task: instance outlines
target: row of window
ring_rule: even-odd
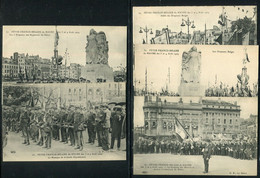
[[[10,66],[11,69],[18,69],[18,66]],[[4,68],[9,68],[9,65],[4,65],[3,64]]]
[[[208,112],[210,113],[206,112],[205,115],[207,116],[211,115],[212,116],[221,116],[219,115],[224,116],[228,116],[233,117],[231,116],[236,117],[240,116],[240,114],[224,113],[212,113]]]
[[[206,118],[205,123],[209,123],[209,118]],[[233,120],[231,118],[229,121],[229,124],[232,124]],[[223,122],[225,124],[227,124],[227,119],[224,119]],[[218,119],[218,124],[220,124],[221,120],[222,119]],[[212,123],[214,123],[214,117],[212,120]],[[237,123],[238,121],[236,118],[235,122]]]
[[[5,73],[18,73],[18,70],[4,70]]]
[[[213,105],[206,105],[207,108],[211,108],[209,107],[214,108],[218,108],[231,109],[237,109],[237,107],[227,106],[216,106],[216,107]]]

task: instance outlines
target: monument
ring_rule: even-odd
[[[108,61],[108,50],[109,52],[108,41],[107,42],[106,37],[105,33],[101,31],[101,32],[97,33],[94,29],[91,29],[89,35],[87,36],[86,53],[86,64],[85,66],[81,68],[81,77],[91,82],[104,81],[109,82],[114,82],[113,69],[109,66]]]
[[[182,63],[181,80],[179,88],[178,88],[180,96],[202,96],[204,95],[204,91],[202,86],[200,82],[201,70],[201,52],[197,51],[197,49],[194,45],[188,52],[184,51],[182,55]]]
[[[251,96],[251,93],[250,88],[248,84],[249,80],[249,75],[247,73],[247,69],[246,64],[250,61],[248,57],[247,49],[246,48],[244,49],[245,53],[245,57],[243,58],[243,62],[244,68],[243,66],[241,74],[238,74],[237,77],[238,80],[237,85],[237,89],[240,97],[241,96],[246,97]]]

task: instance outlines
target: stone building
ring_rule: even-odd
[[[26,74],[27,72],[27,76],[31,79],[34,72],[36,76],[36,79],[41,79],[45,78],[45,79],[49,77],[51,72],[51,64],[50,59],[43,59],[37,55],[32,55],[30,56],[27,54],[15,52],[10,58],[3,58],[2,61],[2,74],[3,78],[9,78],[16,80],[19,78],[19,74],[23,75],[24,79],[26,78]]]
[[[12,58],[2,58],[2,77],[5,78],[14,78],[12,79],[18,78],[18,66],[16,61]]]
[[[215,134],[224,134],[228,137],[232,137],[240,132],[240,106],[235,103],[235,104],[219,100],[200,100],[197,104],[191,101],[188,103],[184,103],[180,97],[179,102],[169,102],[165,100],[163,101],[158,97],[156,97],[156,101],[153,101],[151,96],[145,96],[144,106],[143,106],[145,125],[145,134],[149,136],[155,136],[159,135],[164,136],[169,136],[175,134],[175,123],[177,118],[182,124],[182,125],[189,134],[190,136],[194,137],[211,138]]]
[[[107,82],[105,83],[56,83],[40,84],[34,85],[37,89],[40,94],[40,100],[39,104],[45,105],[41,107],[62,107],[66,106],[67,107],[72,105],[75,106],[86,107],[97,104],[102,103],[108,103],[112,101],[119,102],[125,102],[126,91],[126,87],[125,82]]]

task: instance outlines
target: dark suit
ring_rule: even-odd
[[[111,139],[111,148],[112,150],[114,146],[114,142],[116,138],[118,140],[117,144],[117,148],[120,148],[121,134],[122,124],[123,118],[121,114],[113,113],[111,117],[111,122],[112,120],[111,126],[112,130]]]
[[[205,172],[208,173],[209,164],[209,160],[211,156],[211,147],[210,146],[206,146],[204,149],[203,155],[205,170]]]

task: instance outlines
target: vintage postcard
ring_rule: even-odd
[[[126,69],[127,47],[126,27],[94,26],[3,26],[3,35],[2,81],[2,109],[3,161],[77,161],[112,160],[126,160],[126,125],[127,121],[126,114]]]
[[[258,46],[254,46],[180,45],[142,45],[135,45],[134,68],[134,116],[133,167],[134,175],[229,175],[244,176],[257,175],[258,121]]]
[[[134,68],[133,79],[135,90],[135,96],[144,96],[145,94],[165,96],[197,96],[220,97],[258,97],[258,46],[239,46],[195,45],[135,45]]]
[[[133,44],[196,44],[209,45],[213,44],[224,45],[257,45],[257,10],[256,6],[162,6],[158,7],[133,7]]]

